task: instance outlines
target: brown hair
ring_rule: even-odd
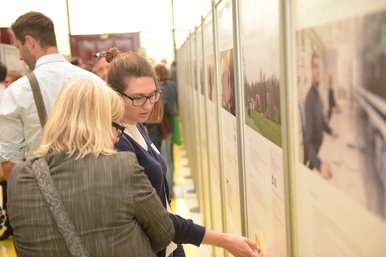
[[[55,34],[54,25],[51,19],[43,14],[39,12],[35,12],[31,11],[26,13],[22,15],[13,23],[12,22],[11,28],[16,38],[23,44],[25,43],[25,36],[29,35],[36,39],[39,43],[42,48],[47,48],[53,46],[57,46],[56,38]]]
[[[157,77],[152,67],[148,61],[144,57],[139,54],[132,52],[122,52],[118,49],[114,47],[109,49],[106,53],[106,60],[110,65],[107,77],[107,81],[108,85],[114,89],[117,93],[123,93],[126,89],[131,79],[145,77],[149,77],[153,78],[156,85],[157,85]],[[162,120],[163,112],[163,103],[162,98],[155,103],[149,118],[145,123],[158,123]]]
[[[22,77],[22,75],[19,71],[11,69],[7,71],[7,75],[5,80],[4,81],[5,87],[7,87],[15,81]]]
[[[0,82],[4,81],[6,79],[7,73],[7,66],[1,62],[0,63]]]
[[[159,80],[162,82],[166,81],[166,80],[170,79],[170,75],[168,70],[165,65],[161,64],[157,64],[159,65],[156,65],[154,69],[157,75]]]

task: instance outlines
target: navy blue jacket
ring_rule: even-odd
[[[119,151],[130,151],[135,153],[138,159],[139,164],[144,168],[145,172],[160,198],[166,209],[166,201],[170,201],[168,187],[165,175],[166,175],[166,164],[163,158],[155,148],[145,130],[142,124],[137,124],[137,127],[146,142],[149,151],[147,151],[128,135],[124,133],[120,139],[115,145],[116,149]],[[199,246],[203,239],[205,232],[205,227],[194,223],[192,220],[183,218],[177,215],[171,214],[169,215],[174,225],[175,231],[175,235],[173,242],[180,244],[187,243]],[[165,256],[165,251],[162,251],[156,256],[161,257]]]

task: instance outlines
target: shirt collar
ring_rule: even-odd
[[[42,65],[47,64],[45,63],[56,62],[66,62],[67,60],[61,54],[57,53],[55,54],[51,54],[45,55],[39,58],[36,63],[35,69]]]

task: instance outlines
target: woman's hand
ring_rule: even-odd
[[[262,257],[263,255],[261,251],[257,246],[256,243],[253,242],[247,238],[239,235],[228,235],[226,236],[230,239],[226,240],[227,244],[223,246],[226,250],[236,257]]]
[[[204,236],[202,243],[204,244],[211,245],[223,248],[236,257],[262,257],[263,255],[262,251],[258,247],[256,244],[244,236],[227,234],[207,229]]]

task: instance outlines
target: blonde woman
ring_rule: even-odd
[[[166,247],[174,236],[174,228],[168,214],[133,153],[125,152],[117,153],[113,147],[123,129],[118,123],[123,113],[122,99],[111,89],[103,83],[89,80],[77,80],[63,87],[50,113],[43,132],[42,143],[37,153],[41,156],[16,165],[8,181],[8,212],[14,231],[15,246],[18,256],[60,257],[71,256],[70,252],[46,201],[39,188],[32,166],[34,162],[44,158],[47,162],[54,186],[59,194],[69,218],[72,222],[85,248],[92,257],[101,256],[156,256],[155,253]]]

